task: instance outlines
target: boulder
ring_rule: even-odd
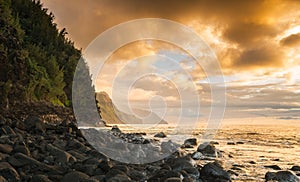
[[[300,171],[300,166],[294,166],[290,169],[293,171]]]
[[[0,182],[7,182],[7,180],[2,176],[0,176]]]
[[[266,168],[270,168],[276,170],[281,170],[281,168],[277,165],[266,165],[264,167]]]
[[[31,116],[31,115],[27,117],[24,121],[25,126],[27,131],[29,131],[29,132],[34,130],[42,132],[45,132],[46,128],[45,124],[41,118],[37,116]]]
[[[167,142],[161,142],[161,151],[165,153],[174,153],[177,149],[179,146],[179,145],[175,143],[170,140]]]
[[[196,146],[197,144],[197,139],[195,138],[188,138],[190,139],[186,139],[184,142],[184,145],[189,145]]]
[[[30,181],[31,182],[53,182],[45,175],[37,174],[39,175],[33,175]]]
[[[1,176],[7,180],[7,181],[12,182],[16,182],[20,181],[20,177],[17,171],[7,162],[0,162],[0,176]]]
[[[265,179],[266,181],[270,181],[274,180],[280,182],[298,182],[300,181],[298,177],[293,173],[289,171],[280,171],[278,172],[267,172],[265,175]]]
[[[2,153],[6,153],[7,154],[11,153],[11,152],[13,149],[11,145],[5,144],[0,144],[0,152]]]
[[[168,136],[163,132],[160,132],[156,134],[153,136],[159,138],[164,138]]]
[[[168,163],[174,171],[179,171],[187,168],[191,168],[194,167],[195,161],[191,158],[188,156],[183,156],[185,157],[181,157],[170,159],[167,161],[167,165]]]
[[[129,181],[128,182],[132,180],[126,175],[126,173],[118,169],[112,169],[106,174],[105,179],[105,181],[109,182],[110,180],[110,182],[119,181],[125,182]]]
[[[27,146],[26,146],[23,144],[18,144],[14,146],[12,153],[22,153],[28,156],[30,156],[30,151]]]
[[[230,177],[229,173],[223,169],[223,167],[219,164],[221,163],[214,161],[216,162],[209,163],[203,166],[203,167],[200,172],[202,178],[209,181],[219,181],[223,180],[230,181],[231,178]]]
[[[132,180],[139,181],[146,181],[146,175],[141,171],[136,170],[132,169],[133,170],[129,170],[128,175]]]
[[[204,144],[200,144],[197,149],[197,151],[202,153],[204,155],[208,157],[222,157],[222,156],[221,152],[217,149],[216,149],[214,145],[210,143],[202,143]]]
[[[87,174],[77,171],[73,171],[71,172],[70,172],[64,175],[61,181],[62,182],[81,182],[81,181],[89,179],[89,176]]]
[[[231,141],[226,143],[228,144],[226,145],[236,145],[236,143]]]
[[[198,151],[195,152],[191,155],[192,159],[197,160],[201,160],[205,158],[205,156],[200,152],[196,152]]]
[[[122,133],[122,131],[117,127],[119,126],[116,125],[112,126],[112,127],[111,131],[115,133]]]
[[[184,171],[188,174],[189,178],[190,176],[191,178],[197,180],[195,179],[199,179],[200,175],[200,173],[197,168],[192,167],[190,168],[185,168]]]
[[[10,126],[6,125],[0,128],[0,135],[16,135],[15,131],[14,131]]]
[[[106,182],[132,182],[132,180],[127,176],[126,175],[122,175],[118,174],[118,175],[112,177],[106,180]]]
[[[37,160],[25,155],[21,153],[17,153],[12,156],[8,157],[8,161],[12,166],[17,167],[22,167],[26,165],[27,166],[36,166],[40,168],[40,170],[45,170],[49,171],[54,170],[52,167],[38,161]]]
[[[163,181],[165,182],[182,182],[182,179],[177,177],[171,177],[173,178],[169,178],[165,180]]]
[[[267,172],[265,176],[265,180],[268,181],[270,181],[274,180],[280,182],[299,182],[300,180],[293,172],[289,171],[280,171],[276,172]]]
[[[75,162],[76,160],[76,158],[72,156],[72,155],[67,152],[60,149],[56,147],[51,144],[48,144],[46,148],[47,150],[48,151],[49,151],[51,155],[55,156],[56,159],[55,160],[56,162],[61,163]]]

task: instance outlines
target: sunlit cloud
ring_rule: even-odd
[[[174,85],[181,85],[186,100],[193,99],[190,95],[196,91],[199,95],[202,104],[207,107],[212,102],[210,92],[210,84],[218,85],[224,78],[227,88],[228,113],[232,112],[244,108],[245,115],[253,116],[252,112],[262,116],[266,111],[271,115],[279,112],[282,117],[299,115],[300,97],[300,7],[299,1],[285,0],[263,1],[259,0],[247,1],[203,1],[193,0],[188,2],[180,0],[166,1],[154,0],[150,1],[144,0],[103,0],[77,1],[41,0],[56,16],[55,21],[59,27],[66,27],[69,33],[70,38],[75,41],[76,46],[85,49],[94,38],[109,28],[123,22],[139,18],[164,18],[179,22],[193,29],[211,48],[215,53],[222,68],[224,75],[216,75],[208,76],[202,66],[198,64],[189,54],[180,48],[165,42],[157,41],[139,41],[119,48],[108,59],[97,77],[95,84],[97,91],[106,91],[112,97],[112,88],[117,75],[124,77],[123,84],[130,82],[140,72],[146,72],[150,69],[156,73],[164,75],[165,77],[152,76],[138,81],[132,88],[129,97],[139,105],[141,100],[147,100],[156,95],[162,96],[173,107],[178,106],[177,101],[180,97]],[[90,66],[92,70],[96,69],[97,61],[102,55],[100,50],[97,55],[93,55],[94,62]],[[151,57],[160,55],[166,57],[170,61],[162,61]],[[107,46],[117,42],[117,37],[111,37]],[[125,36],[130,36],[130,32],[124,32]],[[170,113],[177,113],[175,108]],[[226,117],[233,117],[227,113]],[[297,109],[290,111],[291,108]]]

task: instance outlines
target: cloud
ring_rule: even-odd
[[[237,67],[278,67],[283,65],[282,52],[281,54],[280,48],[276,46],[271,46],[273,47],[265,47],[250,49],[243,51],[240,56],[233,64]]]
[[[300,44],[300,33],[296,34],[289,35],[288,37],[283,38],[280,42],[282,45],[287,46],[295,46],[299,44]]]
[[[266,1],[257,0],[249,1],[238,1],[234,0],[226,1],[220,1],[214,0],[210,1],[202,0],[192,0],[187,2],[180,0],[165,1],[157,0],[130,0],[126,1],[120,0],[100,0],[78,1],[68,0],[64,1],[56,0],[43,0],[42,2],[56,15],[58,24],[67,27],[71,37],[77,45],[84,48],[99,34],[109,28],[122,22],[140,18],[149,18],[149,17],[170,19],[188,25],[192,22],[196,22],[196,26],[202,26],[197,31],[202,35],[207,42],[211,43],[214,38],[205,33],[201,34],[204,26],[219,34],[216,36],[220,43],[227,42],[227,47],[219,47],[215,46],[221,64],[226,68],[232,68],[241,66],[245,69],[248,64],[250,68],[258,68],[258,60],[249,61],[249,57],[244,62],[238,55],[244,55],[252,51],[263,44],[271,51],[276,52],[277,47],[273,47],[274,43],[272,39],[285,30],[291,22],[285,16],[298,12],[300,2],[294,1],[286,1],[282,0]],[[264,63],[260,67],[269,66],[278,66],[279,61],[284,62],[284,60],[275,59],[275,64],[267,63],[268,61],[272,62],[274,59],[264,59]],[[234,50],[230,44],[236,44]],[[238,62],[238,64],[230,64],[233,62]],[[191,27],[197,29],[193,24]]]
[[[188,1],[178,0],[165,1],[161,0],[75,0],[41,0],[56,16],[55,20],[59,27],[66,27],[71,39],[75,41],[76,46],[85,49],[94,38],[109,28],[123,22],[140,18],[163,18],[177,21],[194,29],[215,52],[226,76],[238,75],[242,78],[235,80],[230,80],[228,84],[228,105],[238,111],[243,107],[250,109],[259,109],[261,114],[270,108],[270,115],[275,114],[279,110],[272,110],[276,105],[279,109],[296,107],[299,103],[300,97],[299,79],[298,69],[290,71],[287,69],[299,66],[300,56],[297,47],[300,43],[299,27],[300,23],[300,1],[288,0],[274,0],[270,1],[254,0],[249,1],[237,0],[222,1],[214,0],[192,0]],[[165,50],[170,50],[178,53],[182,50],[166,43],[157,41],[141,41],[123,46],[111,56],[103,69],[103,78],[97,80],[99,90],[103,89],[109,91],[114,78],[129,61],[141,56],[158,54]],[[142,98],[143,94],[155,94],[173,98],[179,97],[170,84],[152,78],[138,83],[133,94]],[[201,65],[192,65],[190,60],[181,60],[179,66],[188,69],[192,78],[197,81],[207,78]],[[196,84],[201,99],[206,107],[210,102],[210,84]],[[127,71],[124,84],[135,76],[136,72],[147,70],[148,65],[138,64]],[[181,77],[182,72],[176,71],[168,73],[177,77],[178,83],[187,81]],[[110,45],[118,42],[118,37],[109,37],[104,49]],[[124,36],[129,36],[131,32],[124,32]],[[101,56],[102,50],[94,51]],[[187,89],[183,95],[190,96]],[[151,63],[151,69],[156,69],[155,65]],[[299,115],[299,110],[291,112]],[[283,117],[290,113],[285,112]],[[243,76],[238,73],[245,73]]]

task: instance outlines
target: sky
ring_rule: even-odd
[[[208,76],[190,53],[175,45],[157,40],[150,41],[146,40],[133,42],[119,48],[108,58],[95,81],[97,91],[107,91],[117,102],[122,102],[126,93],[133,106],[147,109],[151,108],[160,115],[161,107],[167,105],[168,111],[164,113],[171,118],[178,115],[178,108],[183,107],[183,117],[187,120],[191,120],[195,115],[208,116],[212,102],[212,87],[220,93],[224,86],[220,82],[224,79],[226,87],[226,107],[225,118],[237,118],[274,117],[278,122],[290,120],[300,120],[300,1],[288,0],[249,0],[241,1],[237,0],[223,1],[192,0],[188,1],[176,0],[167,1],[153,0],[42,0],[43,5],[54,13],[56,22],[59,28],[67,28],[68,37],[74,41],[76,47],[82,48],[84,53],[89,44],[99,35],[111,27],[127,21],[143,18],[161,18],[171,20],[186,26],[196,32],[211,49],[215,55],[222,72]],[[151,73],[156,73],[135,79],[142,73]],[[130,36],[130,32],[124,32],[123,36]],[[109,38],[114,42],[119,36]],[[134,80],[134,84],[125,87]],[[101,49],[96,56],[101,56]],[[163,31],[168,32],[168,26]]]

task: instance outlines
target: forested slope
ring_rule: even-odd
[[[69,106],[71,102],[72,82],[74,72],[79,59],[81,55],[81,51],[75,48],[73,42],[66,37],[67,33],[65,29],[59,30],[54,22],[54,18],[53,14],[43,7],[40,1],[24,0],[0,0],[0,88],[1,106],[7,108],[11,105],[22,102],[28,102],[45,101],[50,102],[55,105],[60,105]]]

